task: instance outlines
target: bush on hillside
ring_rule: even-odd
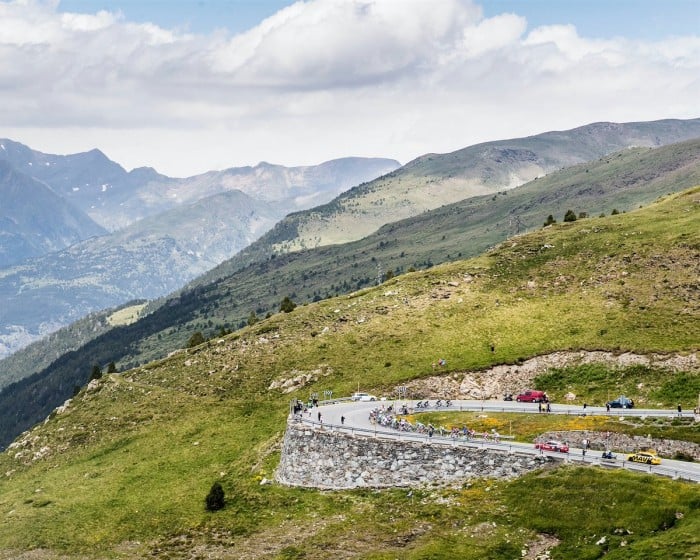
[[[215,482],[212,486],[205,500],[205,506],[207,511],[217,511],[223,508],[225,504],[225,497],[223,488],[219,482]]]
[[[197,346],[205,342],[205,339],[203,335],[200,331],[196,331],[198,332],[193,333],[188,342],[188,348],[192,348]]]
[[[285,313],[289,313],[295,309],[296,305],[290,298],[289,296],[285,296],[280,305],[280,311],[284,312]]]

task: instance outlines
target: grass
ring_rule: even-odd
[[[54,552],[98,558],[183,558],[193,550],[241,550],[256,558],[327,558],[340,553],[360,558],[514,558],[542,532],[560,539],[552,558],[645,557],[645,551],[660,555],[674,541],[679,557],[700,555],[700,487],[627,473],[567,468],[542,471],[512,482],[479,480],[458,488],[433,487],[414,490],[324,492],[259,484],[274,475],[290,400],[328,389],[338,396],[354,393],[359,382],[367,392],[392,394],[395,385],[434,374],[431,364],[437,357],[447,358],[446,375],[566,349],[686,352],[698,350],[696,282],[700,188],[639,212],[556,227],[518,238],[482,257],[401,276],[378,287],[278,314],[245,330],[117,375],[105,375],[96,391],[83,390],[68,409],[19,439],[23,444],[0,455],[0,550],[45,548]],[[662,402],[694,387],[691,372],[671,378],[662,371],[643,372],[646,394]],[[571,369],[546,382],[596,391],[598,372]],[[226,492],[226,508],[213,514],[204,510],[204,497],[217,480]],[[521,438],[531,438],[550,417],[538,416],[514,424]],[[614,371],[605,390],[627,391],[626,378]],[[294,380],[290,393],[270,388],[273,382]],[[690,439],[689,427],[657,426],[665,434],[672,428]],[[502,433],[509,433],[503,417],[488,415]],[[608,547],[594,544],[605,534]],[[598,422],[587,417],[566,422]],[[655,427],[642,425],[645,434]]]
[[[456,412],[429,412],[420,414],[420,421],[425,424],[430,423],[436,426],[442,426],[449,430],[453,427],[461,428],[465,426],[479,433],[495,431],[504,436],[514,436],[515,441],[532,442],[541,433],[554,431],[596,431],[645,436],[650,435],[654,438],[676,439],[700,444],[700,427],[692,419],[650,418],[643,419],[634,416],[634,412],[624,416],[624,420],[616,417],[576,414],[571,415],[476,412]],[[407,420],[414,422],[417,417],[407,416]]]
[[[675,372],[660,368],[652,368],[641,364],[622,368],[613,368],[601,363],[597,363],[565,368],[553,368],[548,372],[537,377],[534,381],[535,388],[547,390],[550,395],[557,395],[561,398],[568,391],[575,393],[578,401],[601,405],[622,394],[634,400],[636,406],[659,408],[674,408],[680,403],[685,410],[694,408],[697,404],[697,397],[700,393],[700,372],[685,371]]]

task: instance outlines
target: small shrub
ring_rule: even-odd
[[[205,338],[201,332],[197,331],[198,332],[193,333],[188,342],[188,348],[193,348],[205,342]]]
[[[225,497],[223,488],[219,482],[215,482],[212,486],[205,500],[206,511],[217,511],[223,508],[225,503]]]
[[[289,313],[295,309],[296,305],[291,299],[289,296],[285,296],[280,305],[280,311],[284,312],[285,313]]]

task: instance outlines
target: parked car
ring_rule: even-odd
[[[528,390],[516,396],[516,402],[536,402],[534,403],[548,402],[548,398],[547,394],[543,391],[535,390]]]
[[[606,402],[606,406],[610,408],[621,408],[626,409],[634,407],[634,401],[624,396],[621,396],[616,399],[607,403]]]
[[[661,460],[658,456],[655,451],[648,450],[646,451],[640,451],[627,455],[627,461],[656,465],[660,464]]]
[[[377,397],[373,395],[366,393],[361,392],[357,392],[352,395],[351,399],[354,401],[376,401]]]
[[[540,449],[546,451],[551,451],[567,453],[569,452],[569,446],[561,441],[555,440],[546,440],[548,441],[535,443],[535,449]]]

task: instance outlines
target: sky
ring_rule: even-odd
[[[150,165],[168,176],[185,177],[212,170],[269,162],[288,166],[310,165],[345,156],[390,157],[403,163],[428,152],[445,153],[481,142],[572,128],[597,121],[625,122],[700,117],[700,0],[176,0],[0,0],[0,135],[46,153],[67,154],[98,148],[127,169]]]

